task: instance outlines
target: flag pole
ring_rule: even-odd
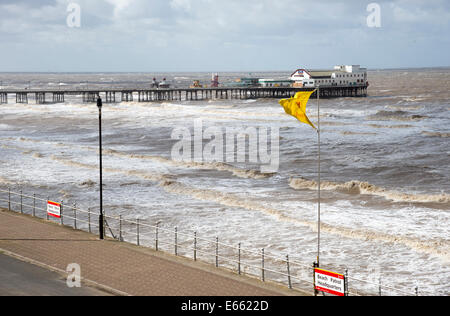
[[[320,88],[318,88],[317,91],[317,97],[318,119],[318,127],[317,131],[318,139],[318,236],[317,255],[317,266],[319,266],[320,254],[320,226],[321,200],[321,157],[320,136]]]

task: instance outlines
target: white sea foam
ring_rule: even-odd
[[[142,160],[150,160],[175,167],[202,170],[213,170],[230,172],[234,176],[241,178],[261,179],[273,176],[273,173],[263,173],[258,170],[238,168],[226,163],[220,162],[200,162],[190,161],[192,162],[177,161],[167,158],[159,156],[151,155],[137,154],[110,149],[103,149],[102,152],[105,155],[109,155],[122,158]],[[36,144],[41,144],[47,146],[73,148],[73,145],[65,145],[60,143],[56,143],[20,137],[19,142],[28,142]],[[25,153],[31,153],[31,150],[24,147],[3,145],[8,148],[13,149],[21,150]],[[89,146],[75,146],[82,150],[89,150],[98,153],[98,148]],[[35,153],[32,155],[36,158],[42,158],[42,153]],[[12,138],[5,138],[8,140],[15,140]]]
[[[287,215],[285,210],[274,207],[267,200],[263,203],[252,198],[239,196],[238,194],[226,193],[211,189],[202,189],[191,186],[178,181],[171,175],[161,174],[139,170],[130,170],[119,168],[104,168],[104,172],[111,173],[117,173],[139,178],[156,183],[166,191],[170,193],[186,196],[196,199],[205,201],[214,202],[227,207],[240,208],[265,214],[279,221],[288,222],[307,227],[314,232],[318,229],[316,222],[305,220]],[[321,230],[324,232],[352,239],[366,240],[393,243],[399,243],[417,251],[428,253],[441,257],[443,260],[450,261],[449,251],[450,247],[450,242],[443,240],[423,240],[416,238],[390,234],[364,229],[351,228],[321,223]],[[98,166],[52,155],[50,158],[56,162],[72,167],[88,169],[98,169]],[[64,195],[70,196],[70,193],[64,191]],[[324,186],[328,188],[329,184]]]
[[[129,217],[138,216],[147,219],[163,220],[168,227],[195,227],[198,232],[220,237],[235,245],[239,242],[259,248],[273,246],[277,254],[298,253],[308,262],[313,260],[317,224],[315,220],[315,184],[295,183],[296,190],[287,189],[290,174],[303,174],[310,179],[316,171],[315,156],[316,145],[315,133],[284,113],[277,99],[247,100],[182,101],[107,104],[104,108],[105,151],[104,156],[106,196],[110,214],[125,212]],[[431,94],[415,85],[413,94],[409,87],[410,81],[400,84],[382,72],[372,81],[369,99],[349,98],[321,100],[322,126],[333,126],[333,133],[324,133],[322,146],[326,176],[331,179],[352,179],[355,174],[371,173],[369,183],[340,180],[330,183],[323,194],[322,245],[324,262],[338,263],[340,268],[348,266],[355,276],[376,257],[383,273],[383,281],[388,280],[397,285],[408,284],[417,277],[420,289],[448,296],[450,275],[448,267],[448,194],[448,166],[444,163],[446,133],[448,89],[437,87]],[[64,198],[87,204],[95,199],[98,173],[97,136],[97,109],[95,104],[81,104],[81,96],[67,96],[66,104],[15,104],[13,98],[1,106],[0,147],[2,164],[1,181],[24,185],[24,189],[42,189],[37,193],[54,195],[60,191]],[[273,176],[263,177],[247,165],[181,163],[170,160],[170,144],[163,142],[170,138],[170,130],[180,126],[192,127],[194,118],[204,118],[208,125],[280,127],[280,171]],[[406,156],[404,171],[415,170],[400,180],[395,169]],[[312,119],[317,118],[314,100],[307,106]],[[43,86],[50,82],[70,82],[70,78],[45,79]],[[371,185],[375,176],[370,172],[380,172],[378,186]],[[377,133],[373,138],[349,133]],[[381,87],[389,97],[379,97]]]
[[[186,195],[197,199],[211,201],[230,207],[238,207],[254,211],[258,211],[273,217],[279,221],[286,221],[308,227],[313,231],[317,231],[317,223],[287,216],[282,210],[270,207],[267,202],[263,204],[257,201],[227,193],[227,194],[213,190],[199,189],[187,186],[175,181],[166,181],[161,183],[165,190],[172,193]],[[421,252],[428,253],[442,257],[445,261],[450,261],[450,243],[444,240],[438,241],[429,241],[403,236],[390,235],[385,233],[354,228],[340,227],[323,223],[321,225],[321,231],[347,238],[395,243],[399,243]]]
[[[412,125],[403,124],[395,125],[389,125],[371,124],[367,124],[367,126],[368,126],[379,129],[383,128],[394,129],[401,129],[415,127]]]
[[[16,183],[13,183],[13,182],[9,180],[4,177],[0,176],[0,183],[6,185],[12,185]]]
[[[450,133],[434,132],[424,131],[423,130],[422,135],[430,137],[437,137],[446,138],[450,137]]]
[[[389,190],[369,183],[354,180],[344,183],[340,183],[329,181],[321,181],[321,190],[332,190],[350,194],[363,194],[379,196],[397,202],[435,203],[450,204],[450,195],[444,193],[435,195],[429,194],[412,194]],[[288,181],[290,186],[295,189],[302,189],[317,190],[318,186],[317,181],[301,178],[292,178]]]

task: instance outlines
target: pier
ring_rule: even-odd
[[[95,103],[99,95],[103,99],[105,103],[130,102],[148,102],[171,101],[194,101],[222,99],[238,99],[243,100],[248,99],[271,98],[288,98],[293,96],[300,91],[310,91],[314,88],[274,87],[215,87],[213,88],[150,88],[146,89],[138,88],[134,89],[130,88],[121,88],[67,89],[55,91],[51,90],[31,89],[0,90],[0,104],[8,103],[9,96],[16,98],[16,103],[28,103],[32,99],[36,104],[53,103],[64,103],[67,95],[76,96],[80,96],[83,103]],[[367,85],[355,85],[353,86],[320,86],[320,98],[355,97],[367,97]],[[317,92],[312,95],[313,99]]]

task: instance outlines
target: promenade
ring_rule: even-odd
[[[19,259],[60,273],[63,278],[67,276],[67,266],[74,263],[79,265],[81,269],[82,286],[90,286],[115,295],[152,296],[269,296],[308,295],[310,294],[291,290],[275,284],[237,275],[224,269],[220,269],[198,262],[126,243],[122,243],[114,240],[99,240],[98,236],[25,215],[15,213],[0,209],[0,252]]]

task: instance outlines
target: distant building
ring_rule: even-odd
[[[282,79],[280,80],[276,79],[254,78],[241,78],[230,84],[228,85],[232,86],[245,88],[246,87],[291,87],[293,83],[293,81],[289,79]]]
[[[228,85],[232,86],[245,88],[246,87],[258,87],[259,85],[259,78],[242,78],[238,79],[234,82]]]
[[[291,80],[285,80],[267,79],[259,79],[259,81],[258,82],[261,87],[292,87],[293,83],[293,81]]]
[[[290,78],[293,82],[293,87],[309,87],[314,88],[322,86],[337,86],[341,87],[350,86],[368,86],[367,77],[367,68],[362,68],[358,65],[343,65],[341,66],[335,66],[333,70],[314,70],[298,69],[292,74]]]

